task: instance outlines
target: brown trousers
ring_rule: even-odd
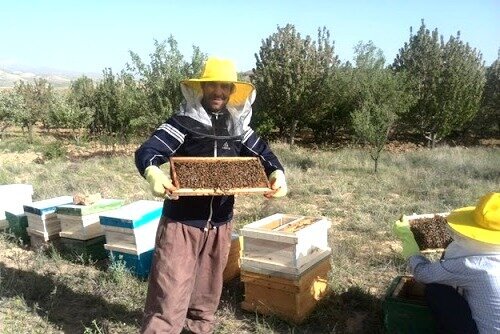
[[[227,262],[231,242],[232,222],[216,228],[212,228],[207,231],[180,223],[168,220],[162,216],[156,235],[156,245],[151,268],[141,333],[167,333],[178,334],[185,328],[194,333],[212,333],[214,329],[215,314],[220,300],[223,282],[223,272]]]

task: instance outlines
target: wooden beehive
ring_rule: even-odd
[[[140,254],[154,248],[155,238],[157,229],[163,206],[163,202],[140,200],[126,205],[114,210],[106,212],[100,214],[99,219],[101,225],[105,233],[106,241],[106,249],[133,254]]]
[[[244,226],[240,231],[243,238],[243,246],[241,262],[242,270],[285,277],[298,276],[317,262],[329,256],[332,253],[327,241],[328,230],[331,225],[330,221],[323,217],[311,217],[282,214],[278,213]]]
[[[240,275],[240,255],[241,251],[240,242],[241,238],[237,232],[233,232],[232,235],[231,245],[227,263],[223,273],[223,280],[225,283],[230,281]]]
[[[311,313],[317,304],[328,292],[328,273],[331,268],[330,259],[329,257],[317,262],[300,276],[292,279],[290,279],[241,270],[241,280],[244,284],[245,294],[244,300],[240,305],[245,310],[255,312],[267,315],[274,315],[280,318],[295,324],[301,324]]]
[[[105,241],[104,234],[93,238],[84,240],[80,240],[72,238],[67,238],[61,237],[59,241],[60,241],[60,248],[62,252],[63,252],[71,258],[82,259],[86,261],[92,261],[104,259],[108,256],[104,247]]]
[[[71,196],[62,196],[58,197],[47,199],[23,205],[23,209],[28,221],[28,232],[44,238],[44,241],[49,241],[50,237],[54,235],[58,237],[61,230],[61,225],[56,213],[56,208],[60,205],[72,203],[73,199]]]
[[[125,249],[121,250],[117,250],[116,247],[109,246],[105,244],[104,246],[108,253],[108,257],[110,258],[111,262],[123,262],[126,268],[133,274],[141,278],[146,278],[149,274],[151,267],[154,252],[154,248],[145,252],[139,253]]]
[[[104,235],[104,231],[101,226],[99,216],[118,208],[124,204],[124,200],[118,199],[100,199],[100,200],[90,205],[69,204],[56,207],[56,213],[61,225],[61,232],[59,233],[61,237],[80,240],[87,240],[95,238],[99,236]]]
[[[383,303],[384,323],[387,333],[435,333],[435,324],[431,312],[426,303],[424,295],[425,285],[414,280],[413,276],[397,276],[392,282],[386,293]]]
[[[58,234],[54,234],[50,235],[46,233],[35,230],[33,230],[28,227],[27,229],[27,233],[29,237],[30,241],[30,245],[31,249],[38,250],[45,250],[50,249],[51,245],[56,248],[59,248],[60,242],[60,238]]]
[[[265,193],[271,191],[264,169],[258,158],[254,157],[170,157],[170,172],[174,186],[179,189],[172,194],[182,196],[234,195],[236,194]]]
[[[26,184],[8,184],[6,185],[0,185],[0,230],[7,228],[9,224],[6,215],[6,211],[13,212],[23,212],[23,204],[31,204],[32,202],[33,189],[32,185]]]

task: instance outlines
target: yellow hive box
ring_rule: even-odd
[[[232,236],[230,252],[229,253],[228,260],[227,264],[223,273],[223,282],[225,283],[230,281],[240,275],[240,256],[241,248],[240,246],[241,242],[241,238],[237,232],[233,232]]]
[[[282,319],[295,324],[300,324],[311,314],[317,304],[328,292],[328,284],[327,275],[331,268],[330,258],[328,257],[316,263],[300,276],[292,279],[285,278],[245,271],[241,270],[241,280],[244,284],[245,294],[245,298],[241,305],[244,310],[251,311],[267,315],[274,315]]]

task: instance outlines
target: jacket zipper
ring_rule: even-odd
[[[210,224],[213,213],[213,204],[214,196],[211,197],[210,205],[210,209],[209,216],[207,220],[206,225],[204,229],[204,231],[208,231],[210,228]],[[217,157],[217,140],[216,138],[215,127],[213,123],[212,125],[214,137],[214,157]],[[215,119],[217,120],[219,115],[218,113],[214,113]]]

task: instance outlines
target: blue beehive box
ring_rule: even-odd
[[[131,273],[141,278],[147,278],[149,274],[151,266],[154,249],[150,250],[140,254],[131,254],[114,250],[108,250],[108,255],[112,262],[123,261],[126,268],[130,270]]]
[[[101,225],[105,233],[106,239],[105,249],[108,251],[112,261],[121,259],[130,271],[140,277],[145,277],[148,275],[155,241],[156,232],[161,215],[163,206],[163,202],[153,201],[141,200],[126,205],[112,211],[105,213],[99,217]]]

